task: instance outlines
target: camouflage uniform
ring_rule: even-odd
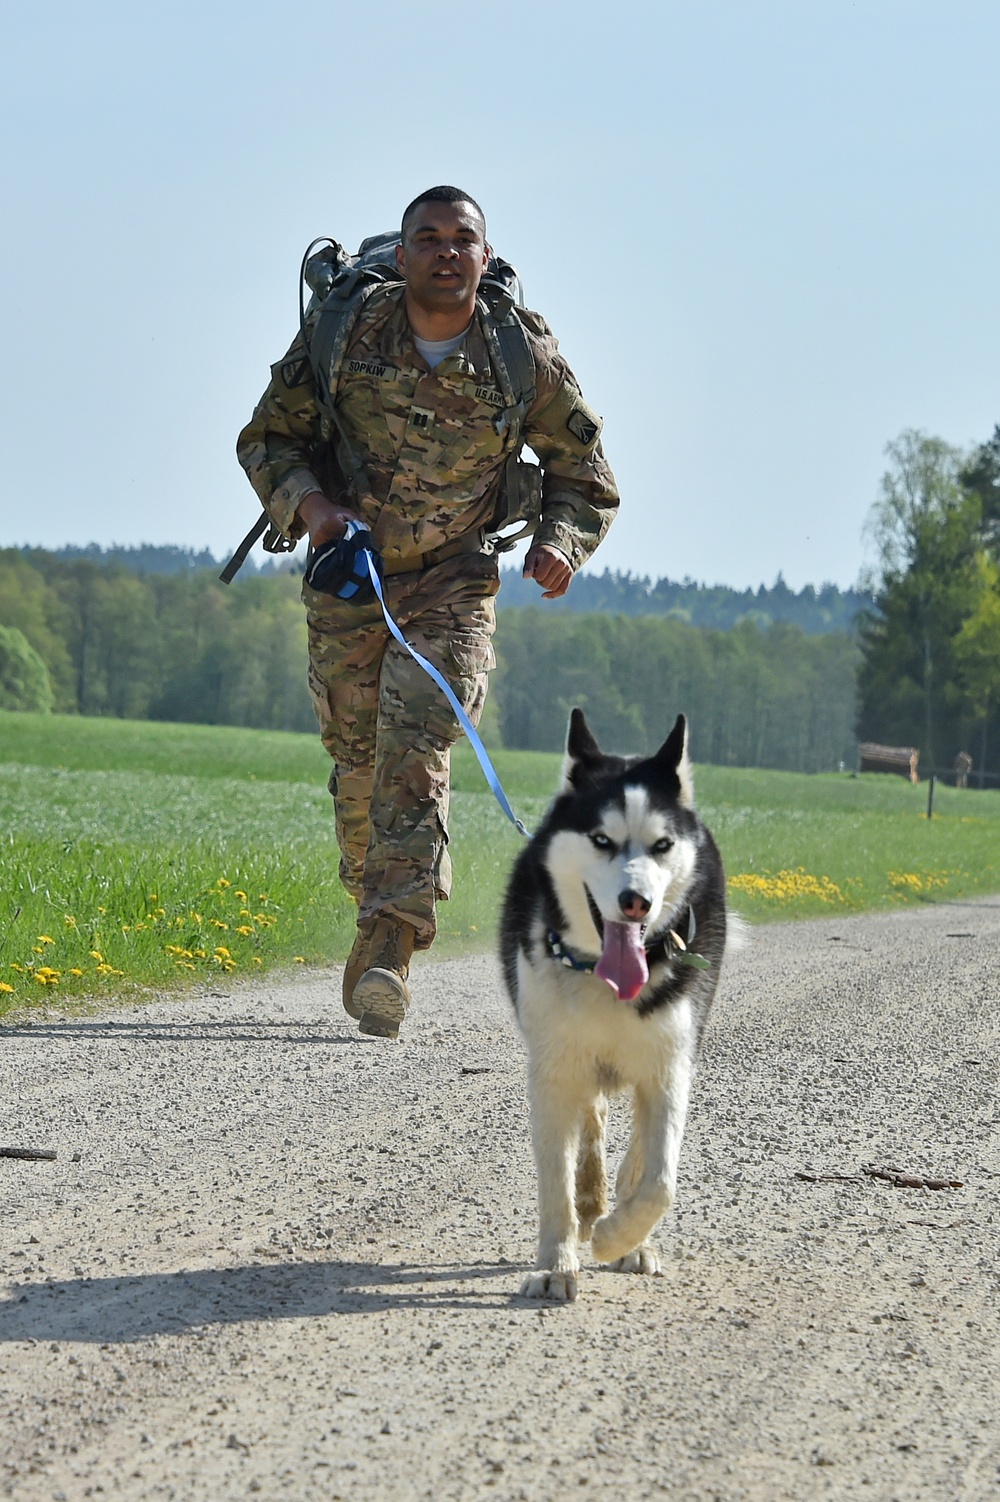
[[[431,371],[414,346],[400,284],[391,284],[368,298],[352,331],[337,388],[337,407],[349,444],[325,431],[308,358],[300,337],[273,370],[270,384],[238,442],[238,456],[271,519],[289,539],[305,532],[296,510],[307,493],[317,489],[363,516],[386,563],[386,603],[409,640],[446,675],[475,724],[484,704],[499,581],[496,558],[482,547],[511,443],[503,421],[505,404],[495,372],[491,317],[482,302],[460,349]],[[447,815],[450,748],[462,733],[443,695],[389,634],[377,603],[358,607],[303,586],[310,642],[310,685],[325,745],[336,763],[332,777],[343,883],[360,904],[359,922],[386,913],[414,926],[417,947],[428,947],[435,934],[434,899],[448,896]],[[521,433],[544,467],[542,518],[533,540],[560,548],[575,570],[593,553],[609,527],[618,503],[616,486],[599,444],[600,421],[587,407],[549,329],[537,314],[521,311],[535,362],[536,392]]]

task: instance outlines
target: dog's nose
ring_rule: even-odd
[[[651,902],[634,890],[626,889],[619,894],[619,905],[627,921],[642,921],[649,913],[651,906]]]

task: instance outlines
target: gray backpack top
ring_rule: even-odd
[[[367,299],[383,285],[404,281],[394,262],[401,235],[391,232],[366,238],[355,256],[327,236],[313,241],[306,250],[300,270],[299,289],[300,329],[313,371],[317,401],[327,437],[337,434],[357,477],[363,475],[336,409],[337,386],[351,332]],[[522,427],[536,391],[534,361],[527,335],[515,308],[523,305],[521,284],[514,266],[492,254],[478,290],[491,315],[485,331],[498,384],[505,401],[504,414],[512,442],[489,534],[493,549],[504,552],[535,531],[540,517],[542,477],[538,466],[520,460]],[[292,551],[298,544],[284,537],[264,511],[219,576],[229,584],[262,534],[264,547],[270,554]],[[519,523],[518,531],[504,534],[504,529]],[[307,321],[315,314],[311,332],[307,332]],[[312,293],[306,304],[306,288]]]

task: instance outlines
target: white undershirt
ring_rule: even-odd
[[[450,339],[439,341],[429,341],[414,335],[414,345],[422,357],[432,369],[436,368],[442,361],[456,352],[466,337],[471,323],[460,334]]]

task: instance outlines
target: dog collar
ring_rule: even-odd
[[[584,960],[575,955],[564,943],[558,933],[554,930],[549,930],[546,937],[547,949],[550,957],[565,967],[581,972],[590,973],[594,971],[597,961],[590,961]]]
[[[690,947],[693,942],[697,929],[693,908],[689,906],[687,912],[687,936],[686,941],[674,930],[669,930],[644,946],[647,959],[669,959],[672,952],[681,964],[700,969],[710,968],[710,962],[700,955],[693,953]],[[549,929],[546,936],[547,952],[552,959],[566,968],[585,973],[593,973],[598,960],[585,960],[573,952],[555,929]]]

